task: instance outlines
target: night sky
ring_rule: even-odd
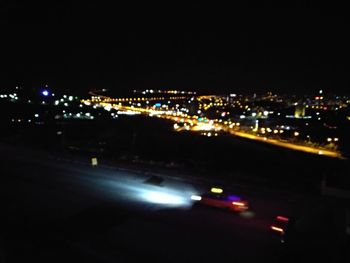
[[[1,42],[0,83],[3,87],[18,85],[26,87],[34,87],[46,84],[56,88],[70,89],[76,92],[83,93],[92,88],[106,88],[116,95],[136,89],[168,89],[195,90],[206,93],[216,93],[233,92],[249,94],[270,91],[281,93],[312,94],[321,89],[334,93],[349,94],[349,50],[348,29],[349,22],[344,8],[303,6],[287,8],[228,6],[210,5],[142,4],[135,3],[121,6],[107,6],[99,3],[82,5],[17,5],[9,3],[0,5],[0,21],[2,32]]]

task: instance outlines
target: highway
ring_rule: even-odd
[[[278,140],[265,137],[257,136],[252,134],[236,131],[230,130],[229,132],[234,135],[240,137],[248,139],[271,144],[277,146],[290,149],[293,150],[300,151],[313,154],[322,155],[329,157],[338,158],[342,158],[342,156],[340,152],[334,151],[318,148],[295,144],[288,142]]]
[[[301,214],[320,202],[320,197],[232,185],[225,185],[225,191],[244,196],[251,204],[252,210],[241,214],[237,214],[197,205],[190,202],[185,197],[191,194],[199,194],[211,186],[208,180],[189,181],[181,177],[177,178],[164,176],[164,182],[161,186],[145,184],[150,175],[128,171],[123,171],[105,167],[94,167],[72,160],[68,161],[56,155],[0,146],[1,168],[0,194],[2,211],[0,234],[0,256],[1,262],[13,262],[33,260],[37,262],[61,262],[65,260],[81,262],[130,262],[150,260],[154,262],[249,262],[262,260],[276,263],[279,258],[279,245],[276,238],[268,229],[272,219],[277,214]],[[171,198],[164,202],[159,202],[159,197],[165,197],[157,192],[175,195],[180,199]]]

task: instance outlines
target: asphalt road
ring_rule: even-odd
[[[276,238],[269,230],[269,225],[276,214],[285,214],[290,215],[301,214],[320,201],[318,197],[228,185],[224,186],[226,191],[241,195],[249,200],[252,210],[242,214],[237,214],[197,205],[190,202],[188,198],[191,194],[199,194],[209,187],[211,183],[200,181],[196,182],[166,177],[162,186],[143,184],[149,175],[103,168],[93,168],[83,164],[66,161],[52,155],[0,146],[0,198],[1,202],[0,237],[0,262],[13,262],[33,260],[37,262],[60,262],[64,261],[91,262],[130,262],[150,260],[156,262],[277,262],[279,258],[279,245]],[[158,203],[158,192],[175,195],[178,199],[169,199],[172,204]]]

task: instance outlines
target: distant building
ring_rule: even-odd
[[[306,109],[305,105],[299,103],[295,106],[295,110],[294,117],[297,118],[301,118],[305,117],[305,107]]]

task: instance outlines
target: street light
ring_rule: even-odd
[[[49,91],[48,90],[44,90],[41,92],[44,97],[45,95],[45,97],[49,95]]]

